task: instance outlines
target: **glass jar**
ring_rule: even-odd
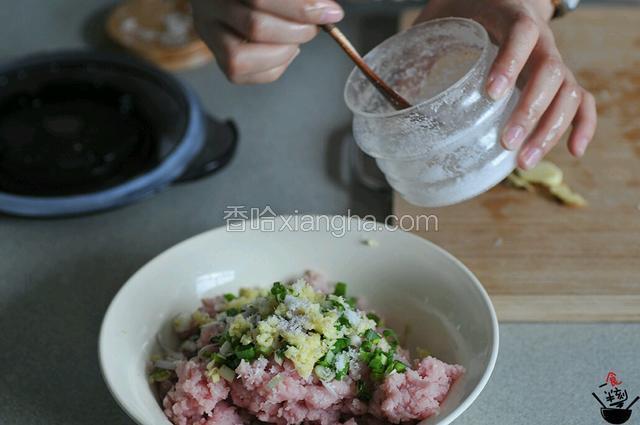
[[[517,152],[505,150],[500,144],[501,130],[516,104],[520,94],[516,88],[496,102],[487,96],[485,88],[487,75],[498,50],[482,26],[471,20],[459,18],[446,18],[422,23],[384,41],[365,56],[365,61],[388,83],[414,106],[400,111],[395,110],[356,67],[347,80],[344,94],[346,103],[354,114],[353,125],[354,138],[363,151],[374,157],[392,187],[411,203],[423,206],[435,207],[453,204],[473,197],[491,188],[511,173],[516,166]]]

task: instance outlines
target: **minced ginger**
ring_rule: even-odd
[[[536,184],[537,185],[547,189],[551,195],[567,206],[576,207],[583,207],[587,205],[587,201],[579,194],[575,192],[565,183],[563,183],[563,172],[558,166],[549,161],[541,161],[537,166],[529,170],[516,169],[512,174],[507,177],[508,183],[517,188],[526,190],[534,193]]]

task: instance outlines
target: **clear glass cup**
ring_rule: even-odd
[[[516,88],[498,101],[488,98],[485,88],[487,75],[498,50],[482,26],[471,20],[459,18],[446,18],[419,24],[384,41],[365,56],[366,62],[387,82],[415,106],[398,112],[380,95],[358,68],[354,68],[347,81],[344,94],[346,103],[353,113],[353,132],[356,142],[363,151],[374,157],[392,187],[413,204],[432,207],[450,205],[473,197],[491,188],[511,173],[516,166],[517,152],[505,150],[500,144],[501,130],[518,100],[520,93]]]

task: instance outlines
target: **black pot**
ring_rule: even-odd
[[[85,51],[69,51],[59,53],[31,56],[0,67],[0,211],[11,214],[38,217],[73,215],[98,211],[123,205],[145,198],[175,182],[196,179],[219,169],[228,163],[234,153],[237,141],[237,131],[232,122],[219,122],[205,114],[196,94],[172,76],[148,64],[127,56]]]

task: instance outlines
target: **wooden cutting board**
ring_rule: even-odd
[[[589,201],[590,205],[583,209],[568,208],[536,194],[520,191],[501,185],[474,199],[455,206],[437,209],[426,209],[410,205],[396,194],[393,211],[398,215],[435,214],[438,218],[438,230],[422,231],[417,233],[443,247],[459,258],[476,274],[490,294],[501,321],[640,321],[640,8],[583,8],[553,24],[557,40],[564,57],[582,84],[593,92],[598,100],[599,124],[595,140],[581,161],[571,158],[562,142],[549,157],[565,171],[565,180]],[[406,23],[412,20],[409,13],[401,21]]]

